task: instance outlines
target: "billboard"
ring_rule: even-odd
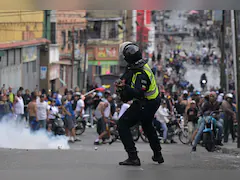
[[[118,58],[118,48],[116,47],[96,47],[96,60],[117,60]]]

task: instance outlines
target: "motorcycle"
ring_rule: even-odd
[[[51,130],[55,136],[58,135],[65,135],[65,132],[64,123],[61,117],[61,114],[57,114],[53,116],[55,116],[55,118],[52,124]]]
[[[201,87],[204,92],[206,89],[207,81],[206,80],[202,80],[201,83]]]
[[[217,112],[212,112],[209,116],[205,116],[203,117],[205,122],[205,126],[203,132],[203,146],[205,146],[205,149],[209,152],[213,152],[215,149],[215,140],[216,134],[215,136],[216,128],[216,119],[212,116]]]
[[[179,138],[180,142],[184,144],[188,144],[189,140],[188,135],[188,131],[187,127],[184,127],[184,121],[183,116],[179,115],[176,115],[176,119],[171,120],[167,123],[168,131],[167,138],[169,139],[173,139],[173,138],[176,134]],[[147,137],[144,132],[141,126],[139,126],[140,135],[141,139],[145,142],[149,142]],[[160,132],[157,131],[158,138],[159,140],[163,140],[163,129],[160,129]],[[153,124],[153,125],[155,128],[157,127]]]
[[[76,135],[81,135],[85,132],[86,128],[87,121],[89,117],[89,116],[90,115],[86,114],[81,118],[79,115],[76,119],[76,128],[75,126]]]

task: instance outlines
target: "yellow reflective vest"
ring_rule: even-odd
[[[156,99],[159,94],[159,90],[156,82],[155,77],[151,69],[148,64],[145,64],[143,67],[144,72],[147,74],[149,79],[151,83],[148,89],[144,94],[145,98],[149,100],[151,100]],[[135,83],[137,78],[137,75],[142,74],[142,72],[137,72],[133,75],[131,85],[131,88],[134,88],[135,87]]]

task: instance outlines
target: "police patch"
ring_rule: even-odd
[[[146,90],[146,86],[144,85],[142,85],[142,90],[146,91],[144,90]]]
[[[143,84],[147,84],[147,81],[145,80],[141,80],[142,85]]]

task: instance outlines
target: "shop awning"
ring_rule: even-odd
[[[40,38],[38,39],[29,40],[23,41],[18,41],[10,42],[0,43],[0,49],[10,49],[19,47],[32,46],[42,45],[43,44],[50,43],[50,41],[44,38]]]

